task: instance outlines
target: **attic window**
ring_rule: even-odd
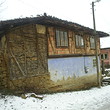
[[[81,35],[77,35],[75,36],[76,40],[76,47],[84,47],[84,40],[82,36]]]
[[[56,46],[59,47],[68,47],[68,39],[67,32],[65,31],[60,30],[56,30]]]
[[[95,41],[94,37],[90,37],[90,47],[91,49],[95,49]]]

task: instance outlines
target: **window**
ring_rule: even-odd
[[[101,59],[103,59],[103,54],[101,54]]]
[[[105,54],[105,59],[108,59],[108,54]]]
[[[107,53],[105,54],[101,54],[101,59],[108,59],[108,54]]]
[[[76,46],[79,47],[84,47],[84,41],[82,36],[78,35],[75,36],[76,40]]]
[[[95,41],[94,37],[90,37],[90,47],[91,49],[95,49]]]
[[[57,47],[68,47],[68,39],[67,32],[65,31],[56,30],[56,43]]]

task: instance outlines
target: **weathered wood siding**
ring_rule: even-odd
[[[56,42],[55,37],[55,28],[53,27],[49,27],[48,30],[48,53],[50,56],[53,55],[66,55],[64,54],[71,55],[71,54],[76,55],[80,54],[83,55],[94,55],[95,54],[95,50],[94,49],[90,49],[90,35],[86,35],[80,34],[83,35],[84,41],[84,48],[76,48],[75,39],[75,35],[77,34],[73,31],[69,31],[68,29],[67,33],[68,31],[69,43],[69,47],[67,48],[58,48],[57,49],[56,44],[55,40]],[[98,39],[98,48],[97,46],[98,50],[99,54],[100,52],[100,47],[99,49],[100,45],[100,39]]]

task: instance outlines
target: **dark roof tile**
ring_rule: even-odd
[[[94,30],[89,28],[90,27],[87,27],[80,25],[76,23],[70,22],[65,20],[59,19],[55,17],[45,15],[43,16],[39,16],[31,18],[32,17],[28,18],[30,17],[22,18],[20,18],[11,20],[3,21],[0,22],[0,34],[1,32],[3,35],[3,31],[5,33],[8,29],[23,25],[30,24],[34,23],[39,24],[51,26],[56,26],[65,28],[76,31],[77,32],[83,32],[87,34],[94,35]],[[105,37],[110,35],[104,32],[98,31],[97,30],[97,35],[100,37]]]

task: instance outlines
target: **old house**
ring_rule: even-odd
[[[5,88],[13,90],[22,91],[34,91],[38,93],[53,92],[61,91],[78,90],[83,88],[87,88],[93,86],[97,86],[97,75],[96,66],[95,49],[93,29],[88,28],[75,23],[66,21],[53,17],[44,15],[46,16],[40,16],[32,18],[25,18],[3,21],[0,22],[0,88],[3,89]],[[103,32],[97,31],[98,41],[98,55],[100,52],[100,42],[99,38],[102,37],[108,36],[108,34]],[[100,66],[100,60],[99,62],[99,68]]]
[[[107,48],[102,48],[100,49],[101,57],[101,61],[103,61],[105,67],[108,67],[106,68],[110,67],[110,48],[109,47]]]

